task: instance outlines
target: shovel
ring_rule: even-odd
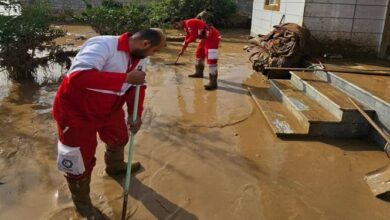
[[[375,196],[379,196],[389,191],[390,191],[390,166],[388,165],[368,173],[367,173],[364,179],[366,179],[365,180],[369,186],[372,192]],[[384,150],[388,157],[390,157],[390,137],[384,133],[382,129],[358,106],[356,102],[354,102],[350,97],[349,99],[350,101],[363,116],[374,128],[383,138],[387,143],[386,144]]]
[[[178,56],[175,62],[173,63],[165,63],[165,65],[186,65],[183,63],[178,63],[178,61],[181,55],[178,55]]]

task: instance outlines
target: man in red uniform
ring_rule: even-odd
[[[195,73],[188,76],[190,77],[199,78],[203,78],[204,66],[204,60],[206,57],[209,70],[209,74],[210,80],[208,85],[204,85],[206,90],[213,90],[217,89],[217,84],[218,70],[217,66],[218,58],[218,49],[221,37],[217,29],[212,26],[207,25],[206,23],[198,19],[193,19],[183,20],[179,19],[175,19],[174,22],[176,22],[176,27],[180,29],[183,28],[186,34],[184,43],[180,52],[179,51],[179,55],[183,54],[190,43],[196,41],[196,39],[201,39],[196,50],[196,58]]]
[[[99,210],[93,207],[89,196],[91,175],[96,160],[95,155],[97,143],[97,133],[106,146],[105,158],[106,168],[106,173],[111,176],[125,173],[127,165],[124,161],[124,147],[128,141],[128,128],[126,124],[123,106],[126,102],[128,109],[128,119],[127,123],[131,131],[135,133],[140,129],[145,91],[145,58],[152,55],[165,45],[165,35],[158,29],[145,29],[132,35],[128,33],[118,36],[100,36],[94,37],[85,42],[72,62],[71,67],[61,84],[55,96],[53,108],[53,116],[57,124],[59,138],[57,164],[58,169],[66,173],[66,177],[76,209],[80,215],[89,219],[102,219],[102,215]],[[138,114],[138,120],[133,122],[132,117],[135,89],[135,85],[141,85]]]

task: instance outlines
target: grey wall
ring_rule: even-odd
[[[303,23],[311,32],[317,39],[332,39],[330,40],[340,39],[347,40],[358,45],[363,45],[366,47],[375,51],[379,51],[380,44],[383,33],[386,11],[389,0],[306,0]]]

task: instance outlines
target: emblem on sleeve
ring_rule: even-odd
[[[65,159],[62,160],[62,165],[67,168],[69,169],[70,168],[73,166],[73,162],[69,160]]]

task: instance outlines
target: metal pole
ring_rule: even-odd
[[[125,220],[126,216],[128,197],[130,185],[131,175],[132,154],[132,150],[134,143],[134,139],[135,135],[131,130],[131,134],[130,141],[128,147],[128,158],[125,183],[124,193],[124,197],[122,209],[122,215],[121,220]],[[134,102],[133,111],[133,115],[132,119],[134,123],[137,120],[138,114],[138,105],[139,99],[140,85],[136,85],[135,97]],[[142,71],[142,65],[137,68]]]
[[[389,69],[379,70],[380,69],[372,70],[366,70],[362,71],[356,70],[347,70],[329,69],[321,69],[303,68],[292,68],[274,67],[265,67],[265,70],[284,71],[307,71],[311,72],[320,71],[330,72],[349,73],[367,75],[373,75],[386,76],[390,76],[390,70]],[[373,71],[378,71],[389,72],[389,73],[385,73],[375,72]]]

